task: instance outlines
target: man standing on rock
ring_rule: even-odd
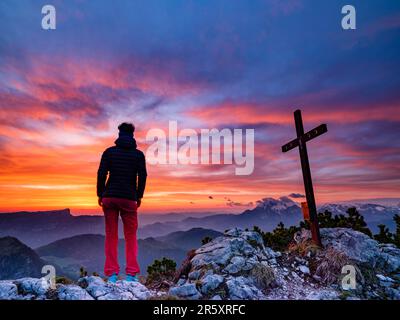
[[[126,263],[126,281],[138,281],[137,275],[140,271],[137,259],[138,246],[137,243],[137,230],[138,226],[137,213],[137,208],[140,207],[145,188],[147,174],[145,161],[145,157],[142,151],[138,150],[134,136],[135,127],[129,123],[123,123],[118,126],[119,132],[119,136],[115,143],[115,145],[105,150],[102,156],[97,177],[97,189],[98,203],[103,209],[105,220],[105,229],[106,233],[105,242],[105,263],[104,272],[107,277],[109,282],[115,283],[118,279],[119,270],[118,257],[118,220],[120,215],[122,219],[125,241]]]

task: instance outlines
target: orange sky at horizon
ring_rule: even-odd
[[[329,132],[307,143],[317,205],[355,199],[400,198],[400,121],[398,13],[387,7],[366,3],[363,10],[374,12],[363,18],[366,29],[343,32],[336,20],[338,13],[331,2],[321,1],[314,4],[289,7],[281,1],[262,1],[250,5],[245,1],[201,3],[191,2],[184,6],[162,3],[155,5],[125,1],[112,4],[121,15],[108,15],[110,3],[79,1],[79,7],[70,2],[60,2],[60,26],[55,32],[40,30],[35,5],[28,1],[29,5],[11,5],[3,7],[0,53],[0,212],[33,211],[70,208],[73,214],[100,214],[96,194],[96,175],[102,151],[114,144],[119,124],[126,121],[135,123],[138,146],[145,154],[151,143],[146,140],[146,133],[155,128],[168,132],[169,121],[178,121],[178,130],[193,129],[198,133],[201,129],[255,129],[254,172],[246,176],[235,175],[235,164],[186,165],[182,164],[147,165],[149,177],[140,213],[197,212],[241,212],[255,206],[257,201],[267,197],[276,198],[294,193],[304,194],[298,149],[283,154],[280,147],[296,137],[293,110],[302,109],[305,132],[325,122]],[[82,11],[82,19],[76,19],[74,13],[77,7]]]
[[[46,106],[47,101],[62,101],[66,96],[79,95],[80,80],[61,84],[59,91],[43,87],[39,90],[30,89],[35,99],[17,96],[3,95],[3,101],[19,105],[21,109],[0,110],[1,157],[4,164],[0,170],[0,212],[25,210],[29,211],[71,208],[72,212],[96,213],[100,211],[95,193],[97,167],[103,149],[112,145],[117,133],[116,127],[121,120],[131,117],[129,109],[133,112],[138,109],[133,105],[124,109],[125,114],[107,118],[88,127],[83,120],[84,115],[96,114],[96,110],[82,108],[66,116]],[[226,103],[213,106],[195,106],[176,113],[173,117],[180,120],[178,131],[191,126],[197,130],[206,126],[222,129],[227,120],[234,127],[254,127],[256,135],[255,160],[255,172],[249,176],[235,176],[232,165],[148,165],[148,182],[141,212],[181,212],[185,211],[240,212],[252,207],[259,200],[265,197],[279,197],[294,193],[304,193],[299,159],[297,149],[282,155],[280,145],[294,138],[294,125],[291,112],[273,106],[243,105]],[[369,158],[369,150],[353,149],[331,135],[341,134],[343,123],[348,122],[350,127],[365,117],[364,110],[352,109],[345,111],[323,111],[309,107],[303,113],[306,129],[327,121],[329,130],[327,134],[310,143],[309,151],[317,203],[322,203],[364,198],[396,197],[400,188],[391,183],[374,189],[368,183],[370,172],[381,176],[389,168]],[[139,114],[135,123],[137,127],[136,137],[140,148],[145,152],[149,144],[145,141],[146,131],[155,127],[168,132],[168,116],[163,115],[157,119]],[[379,111],[369,113],[370,118],[400,117],[391,106],[382,106]],[[47,80],[31,76],[31,86],[58,81],[51,78]],[[12,121],[22,115],[31,120],[29,124],[13,125]],[[367,181],[351,181],[354,174],[364,177]],[[90,97],[80,97],[85,104]],[[390,155],[393,151],[388,147],[387,151]],[[264,136],[272,141],[264,141]]]
[[[70,208],[73,214],[96,214],[101,212],[101,208],[97,204],[97,198],[95,194],[97,168],[101,153],[104,147],[96,145],[94,146],[68,147],[53,149],[46,154],[40,149],[29,149],[29,157],[25,157],[28,151],[14,150],[13,161],[22,163],[12,169],[16,170],[7,174],[2,173],[0,180],[0,212],[29,211],[37,211]],[[199,176],[211,166],[205,165],[147,165],[149,177],[144,198],[141,213],[196,212],[234,212],[238,213],[255,206],[256,201],[266,197],[272,197],[276,198],[293,193],[303,193],[303,188],[298,154],[295,150],[291,156],[294,167],[299,167],[293,174],[295,182],[281,181],[280,177],[275,177],[273,184],[257,177],[253,181],[251,176],[238,176],[225,174],[221,180],[216,179],[210,184],[207,179],[203,179]],[[377,192],[372,190],[366,185],[357,185],[358,193],[354,193],[355,186],[349,185],[335,185],[325,181],[315,174],[314,183],[317,203],[322,203],[364,198],[397,197],[397,192],[382,188]],[[168,175],[169,171],[174,172],[178,169],[183,170],[189,170],[187,178],[179,176],[175,177]],[[244,204],[233,206],[227,205],[227,199],[232,199],[232,202]],[[235,184],[241,186],[240,190],[236,190]],[[231,167],[225,164],[220,167]],[[302,199],[292,199],[298,202]],[[359,193],[364,194],[361,198]]]

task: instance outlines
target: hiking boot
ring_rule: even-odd
[[[129,282],[137,282],[139,281],[137,276],[135,275],[127,275],[126,277],[126,281]]]
[[[113,274],[109,277],[108,278],[108,282],[112,283],[116,283],[118,279],[118,274],[115,273]]]

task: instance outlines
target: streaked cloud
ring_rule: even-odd
[[[57,3],[59,26],[55,33],[45,33],[37,27],[37,2],[26,0],[16,1],[5,0],[0,3],[0,133],[0,209],[21,208],[26,209],[64,207],[96,209],[95,182],[98,163],[102,151],[114,142],[117,124],[123,121],[135,122],[139,147],[146,151],[145,134],[152,128],[168,129],[168,120],[176,120],[180,128],[255,128],[255,173],[247,177],[234,176],[234,166],[185,166],[179,165],[149,166],[149,181],[143,211],[184,211],[189,203],[191,210],[239,211],[263,197],[302,194],[302,180],[297,150],[282,155],[280,146],[295,137],[293,110],[302,108],[306,131],[321,123],[328,123],[328,133],[311,142],[309,150],[317,200],[324,202],[364,197],[392,197],[400,192],[399,142],[400,130],[400,60],[400,30],[398,20],[400,4],[394,1],[383,6],[373,1],[357,2],[360,11],[374,13],[360,17],[358,30],[348,34],[339,28],[339,1],[261,0],[257,1],[118,1],[112,5],[117,15],[109,13],[111,5],[106,1],[74,1]]]

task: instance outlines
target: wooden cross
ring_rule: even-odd
[[[312,234],[312,238],[316,245],[322,247],[317,217],[317,212],[311,176],[311,172],[308,157],[306,142],[307,142],[327,132],[327,128],[326,124],[322,124],[306,133],[304,133],[303,123],[300,109],[294,112],[295,125],[296,127],[297,138],[282,146],[282,152],[286,152],[299,146],[300,157],[305,190],[309,217],[310,221],[310,226]]]

